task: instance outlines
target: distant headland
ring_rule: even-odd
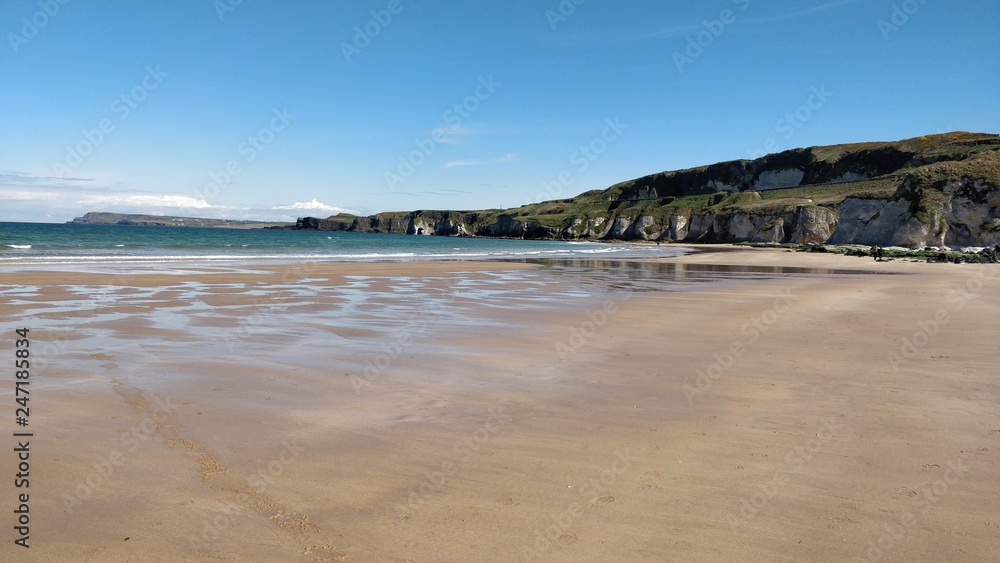
[[[103,212],[90,212],[67,223],[74,224],[107,225],[136,226],[218,228],[245,229],[254,229],[287,226],[287,222],[273,222],[184,217],[135,214],[127,214]]]

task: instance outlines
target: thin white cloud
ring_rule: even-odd
[[[444,144],[455,144],[459,142],[461,138],[475,134],[473,130],[468,127],[460,125],[447,125],[438,127],[429,133],[432,138]]]
[[[443,195],[447,196],[456,195],[469,194],[474,193],[473,191],[463,190],[439,190],[435,191],[429,191],[423,192],[423,194],[436,195]]]
[[[831,0],[816,5],[785,13],[768,16],[749,17],[754,11],[757,5],[749,5],[745,12],[732,8],[737,22],[750,23],[767,23],[797,18],[847,5],[870,1],[871,0]],[[653,32],[639,35],[617,36],[608,42],[623,42],[657,40],[665,39],[682,38],[694,35],[706,29],[703,21],[699,21],[670,26]]]
[[[29,190],[5,190],[0,193],[0,200],[8,200],[29,202],[33,201],[54,204],[64,208],[97,207],[111,207],[118,208],[129,207],[142,208],[146,207],[207,209],[215,207],[202,198],[182,195],[158,194],[130,194],[86,191],[80,188],[69,189],[42,188]]]
[[[696,24],[680,25],[662,29],[646,35],[641,38],[643,39],[661,39],[683,37],[696,33],[704,29],[703,24],[698,23]]]
[[[314,198],[311,202],[297,202],[291,205],[283,206],[276,206],[271,209],[278,210],[311,211],[321,211],[331,213],[345,213],[357,215],[360,214],[357,211],[328,205],[321,202]]]
[[[761,23],[778,21],[800,17],[842,6],[867,1],[869,0],[833,0],[819,5],[810,7],[784,14],[750,19],[749,22],[754,23]]]
[[[112,205],[116,206],[141,208],[145,207],[170,208],[209,209],[215,207],[202,198],[182,195],[159,195],[155,194],[143,195],[101,194],[86,194],[79,200],[90,205]]]
[[[518,154],[513,153],[509,153],[493,159],[482,161],[468,160],[454,161],[448,162],[443,165],[445,169],[449,168],[475,166],[498,163],[509,162],[519,160]]]
[[[340,213],[362,214],[356,211],[328,205],[316,200],[275,207],[226,205],[214,202],[198,193],[184,194],[171,193],[161,194],[103,186],[92,186],[93,179],[84,178],[74,179],[57,178],[18,172],[0,171],[0,220],[53,221],[66,221],[90,211],[154,215],[272,221],[294,223],[297,217],[308,214],[325,215]]]
[[[460,167],[475,166],[480,165],[486,163],[482,161],[472,161],[466,160],[464,161],[454,161],[448,162],[443,165],[443,168],[451,168]]]
[[[192,216],[215,218],[234,218],[249,213],[256,213],[264,219],[276,214],[270,210],[247,210],[212,203],[200,194],[184,194],[172,193],[160,194],[93,184],[93,178],[55,178],[27,173],[5,171],[0,173],[0,220],[53,221],[64,221],[91,211],[157,215]]]
[[[93,180],[89,178],[59,177],[47,176],[39,176],[13,171],[2,171],[0,174],[0,184],[17,185],[35,185],[39,184],[58,185],[64,185],[71,184],[75,182],[92,182]]]

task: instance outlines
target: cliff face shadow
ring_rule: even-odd
[[[643,292],[658,291],[683,291],[695,284],[766,280],[793,277],[844,276],[865,275],[888,275],[884,273],[862,270],[772,266],[721,265],[625,260],[579,259],[527,259],[522,262],[542,265],[545,270],[557,276],[574,276],[586,284],[595,284],[614,291]]]

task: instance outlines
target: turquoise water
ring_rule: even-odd
[[[306,231],[253,230],[25,223],[0,223],[0,266],[30,265],[159,263],[209,263],[312,260],[338,262],[566,258],[625,258],[675,256],[683,252],[675,247],[613,243],[468,238]]]

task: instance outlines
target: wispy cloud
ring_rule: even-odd
[[[0,220],[64,221],[91,211],[143,214],[294,222],[298,216],[312,211],[333,214],[341,212],[359,214],[358,212],[325,204],[315,199],[308,202],[297,202],[290,205],[267,207],[236,206],[211,203],[205,198],[194,194],[172,193],[154,193],[106,186],[87,178],[57,178],[20,172],[0,171]]]
[[[432,195],[446,196],[468,194],[474,193],[475,192],[464,190],[457,190],[450,189],[446,190],[442,190],[430,191],[423,192],[423,194]]]
[[[464,161],[454,161],[448,162],[443,165],[443,168],[451,168],[462,167],[475,166],[480,165],[485,163],[481,161],[472,161],[466,160]]]
[[[23,186],[44,184],[51,185],[64,185],[85,182],[93,182],[93,179],[87,178],[40,176],[14,171],[0,171],[0,185],[18,185]]]
[[[431,137],[444,144],[457,144],[462,138],[474,135],[476,132],[467,126],[457,125],[447,125],[438,127],[429,133]]]
[[[792,19],[807,16],[839,7],[862,2],[868,2],[872,0],[830,0],[818,4],[806,7],[786,13],[755,17],[744,17],[752,12],[755,6],[749,8],[746,13],[736,10],[737,23],[766,23]],[[626,36],[617,35],[613,38],[604,38],[601,42],[611,43],[682,38],[694,35],[705,30],[705,24],[701,21],[675,24],[652,32],[641,34],[630,34]]]
[[[654,39],[661,39],[681,37],[685,37],[698,32],[704,29],[702,23],[673,26],[649,33],[640,38],[647,40]]]
[[[361,213],[354,210],[332,206],[323,203],[314,198],[309,202],[297,202],[291,205],[271,207],[275,210],[312,211],[321,211],[335,214],[338,213],[345,213],[357,215]]]
[[[65,208],[81,208],[85,207],[104,208],[176,208],[209,209],[215,207],[203,199],[186,195],[166,194],[139,194],[101,191],[97,192],[79,188],[65,189],[51,187],[27,190],[3,190],[0,194],[0,200],[55,204]]]
[[[513,153],[509,153],[489,160],[464,160],[447,162],[443,166],[443,168],[449,168],[475,166],[490,164],[509,162],[519,160],[518,154]]]
[[[804,8],[788,13],[749,19],[745,20],[750,23],[764,23],[792,19],[805,16],[843,6],[863,2],[867,2],[872,0],[832,0],[818,5]]]

